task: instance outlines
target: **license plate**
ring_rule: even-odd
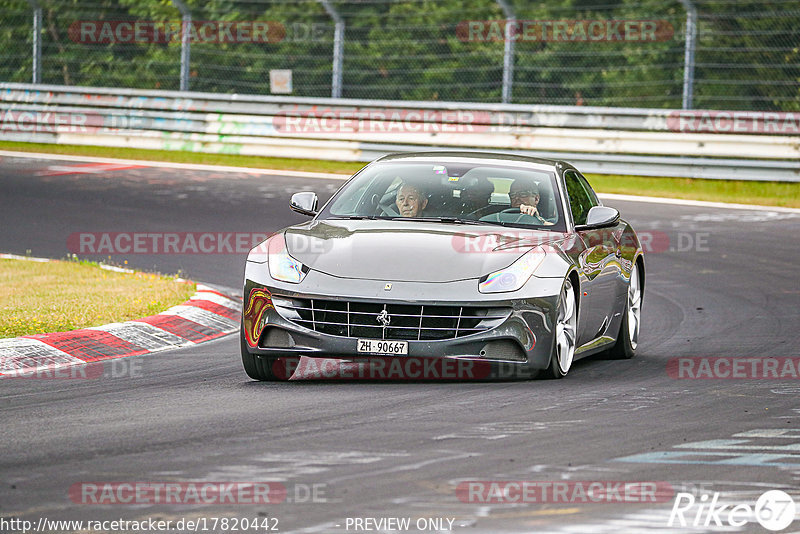
[[[375,354],[398,355],[408,355],[408,341],[395,341],[372,339],[358,339],[358,343],[357,348],[358,352]]]

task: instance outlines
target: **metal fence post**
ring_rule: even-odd
[[[41,39],[42,17],[42,9],[37,0],[27,0],[33,11],[33,30],[32,39],[33,43],[32,58],[32,83],[37,84],[41,83]]]
[[[190,33],[192,21],[191,13],[187,5],[181,0],[171,0],[181,13],[182,17],[181,52],[180,83],[180,91],[189,91],[190,48]]]
[[[686,9],[685,48],[684,71],[682,106],[683,109],[692,109],[693,105],[693,94],[696,40],[697,36],[697,10],[691,0],[680,0]]]
[[[344,42],[345,21],[329,2],[328,0],[319,0],[322,5],[328,14],[334,20],[334,42],[332,72],[332,81],[331,98],[341,98],[342,94],[342,90]]]
[[[514,56],[515,42],[512,34],[512,30],[516,23],[516,18],[513,10],[506,0],[496,0],[503,12],[506,19],[504,37],[504,53],[503,68],[502,91],[502,103],[510,103],[512,98],[513,75],[514,67]]]

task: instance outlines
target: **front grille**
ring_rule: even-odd
[[[319,299],[299,299],[293,298],[290,305],[280,305],[278,309],[293,310],[288,319],[300,325],[318,332],[337,336],[401,340],[439,340],[456,338],[484,331],[497,325],[510,315],[510,309],[467,306],[451,306],[339,301]],[[378,319],[381,314],[388,315],[389,324],[384,327]]]

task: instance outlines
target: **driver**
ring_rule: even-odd
[[[533,180],[525,178],[517,178],[512,183],[509,190],[509,195],[511,208],[519,208],[521,214],[530,215],[537,219],[544,225],[549,225],[553,224],[542,217],[537,208],[540,200],[540,196],[538,186]]]
[[[418,217],[425,208],[427,204],[428,200],[424,190],[419,186],[404,182],[400,186],[397,190],[396,199],[395,203],[399,212],[402,217]]]

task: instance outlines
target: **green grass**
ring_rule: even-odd
[[[139,318],[159,313],[173,306],[185,302],[195,291],[196,284],[181,282],[172,277],[138,272],[132,274],[115,272],[102,269],[95,263],[80,261],[57,261],[45,263],[21,260],[0,259],[0,338],[65,331]]]
[[[780,206],[800,208],[800,183],[717,180],[606,175],[591,175],[586,176],[598,192],[626,194],[772,206]],[[9,150],[155,161],[209,164],[347,174],[351,174],[363,167],[364,163],[320,160],[279,158],[140,149],[42,144],[0,141],[0,150]]]
[[[669,178],[588,174],[587,178],[597,191],[607,193],[615,193],[709,201],[800,208],[800,183],[694,179],[688,178]]]

